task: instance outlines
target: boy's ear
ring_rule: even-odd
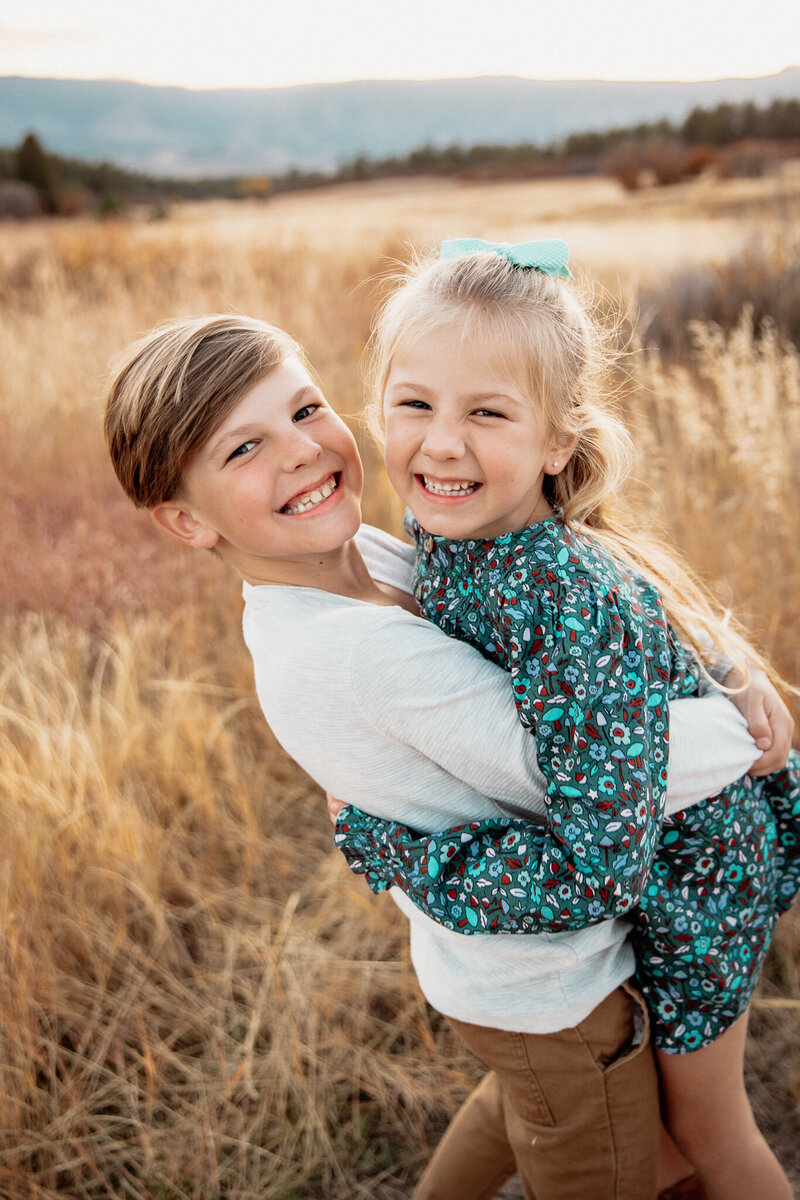
[[[158,527],[187,544],[199,549],[210,549],[219,541],[219,534],[175,502],[165,502],[156,505],[149,510],[151,518]]]

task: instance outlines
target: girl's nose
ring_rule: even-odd
[[[427,425],[423,445],[423,449],[430,457],[438,460],[461,457],[464,452],[464,438],[457,421],[444,417],[434,417]]]

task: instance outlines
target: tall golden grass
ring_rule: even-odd
[[[0,231],[0,425],[4,502],[0,623],[0,765],[3,841],[0,899],[5,935],[0,983],[0,1196],[30,1200],[59,1196],[137,1200],[236,1200],[404,1196],[475,1072],[440,1018],[423,1003],[408,963],[403,923],[390,901],[377,902],[334,853],[320,795],[275,743],[259,712],[241,636],[239,589],[215,561],[173,549],[119,493],[102,445],[100,401],[105,363],[116,350],[155,321],[179,313],[237,309],[282,323],[304,343],[334,404],[354,418],[368,466],[367,518],[396,529],[399,513],[360,426],[359,362],[375,298],[370,286],[407,247],[451,232],[526,235],[525,206],[545,229],[558,211],[580,257],[635,304],[637,275],[630,260],[610,270],[622,229],[651,230],[657,260],[705,225],[718,257],[737,249],[724,214],[736,202],[740,225],[763,221],[768,194],[685,189],[655,211],[646,197],[619,198],[601,184],[594,219],[586,192],[547,184],[457,189],[358,189],[249,209],[193,209],[160,224],[52,225]],[[642,447],[643,480],[631,495],[651,509],[692,561],[748,619],[786,677],[800,679],[797,639],[800,371],[797,352],[767,327],[754,330],[746,312],[729,334],[697,325],[692,359],[668,367],[652,349],[631,356],[625,401]],[[800,920],[783,921],[762,987],[750,1049],[750,1082],[762,1121],[785,1161],[796,1173],[800,1057]],[[669,226],[669,250],[657,237]]]

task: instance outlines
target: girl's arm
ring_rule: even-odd
[[[496,821],[494,832],[489,822],[462,825],[436,835],[415,834],[400,824],[382,821],[329,797],[329,811],[334,822],[343,814],[337,840],[355,873],[366,874],[368,883],[377,893],[396,883],[428,912],[436,906],[439,920],[462,932],[533,930],[535,925],[528,911],[529,866],[504,850],[504,840],[515,834],[535,850],[542,842],[542,826],[522,820]],[[668,811],[677,812],[713,794],[746,772],[752,760],[751,742],[743,735],[743,722],[726,696],[709,694],[705,697],[676,700],[670,703],[671,743]],[[748,688],[736,697],[754,711],[772,712],[781,699],[767,677],[755,673]],[[464,867],[472,870],[473,887],[467,904],[454,911],[449,894],[464,876]],[[427,867],[431,852],[441,869],[432,879]],[[491,879],[487,896],[480,881],[488,870]],[[571,926],[554,920],[549,927],[555,932]],[[479,858],[485,856],[485,869],[481,872]],[[714,749],[714,761],[709,756],[709,747]]]
[[[515,698],[523,721],[538,740],[538,762],[547,782],[547,828],[501,819],[471,823],[440,834],[417,837],[398,822],[378,822],[354,809],[345,810],[338,823],[336,840],[354,870],[365,875],[374,891],[396,884],[441,924],[463,931],[560,931],[625,914],[636,904],[645,885],[661,825],[665,797],[667,732],[666,671],[646,636],[630,637],[610,607],[591,614],[582,595],[576,605],[559,606],[558,612],[523,615],[515,604],[509,642],[521,647],[512,676]]]

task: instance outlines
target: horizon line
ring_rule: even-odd
[[[598,83],[645,85],[671,84],[684,85],[750,80],[755,81],[776,78],[791,71],[800,69],[800,63],[790,63],[776,71],[754,74],[727,74],[686,78],[664,77],[651,78],[586,76],[550,77],[490,73],[438,76],[402,76],[380,77],[362,76],[344,79],[319,80],[267,85],[245,84],[196,85],[170,82],[154,82],[126,76],[83,75],[79,76],[12,72],[0,74],[0,80],[22,79],[44,82],[85,83],[121,83],[147,88],[170,88],[188,92],[273,91],[317,87],[333,87],[372,83],[440,83],[503,79],[537,83],[591,84]]]

